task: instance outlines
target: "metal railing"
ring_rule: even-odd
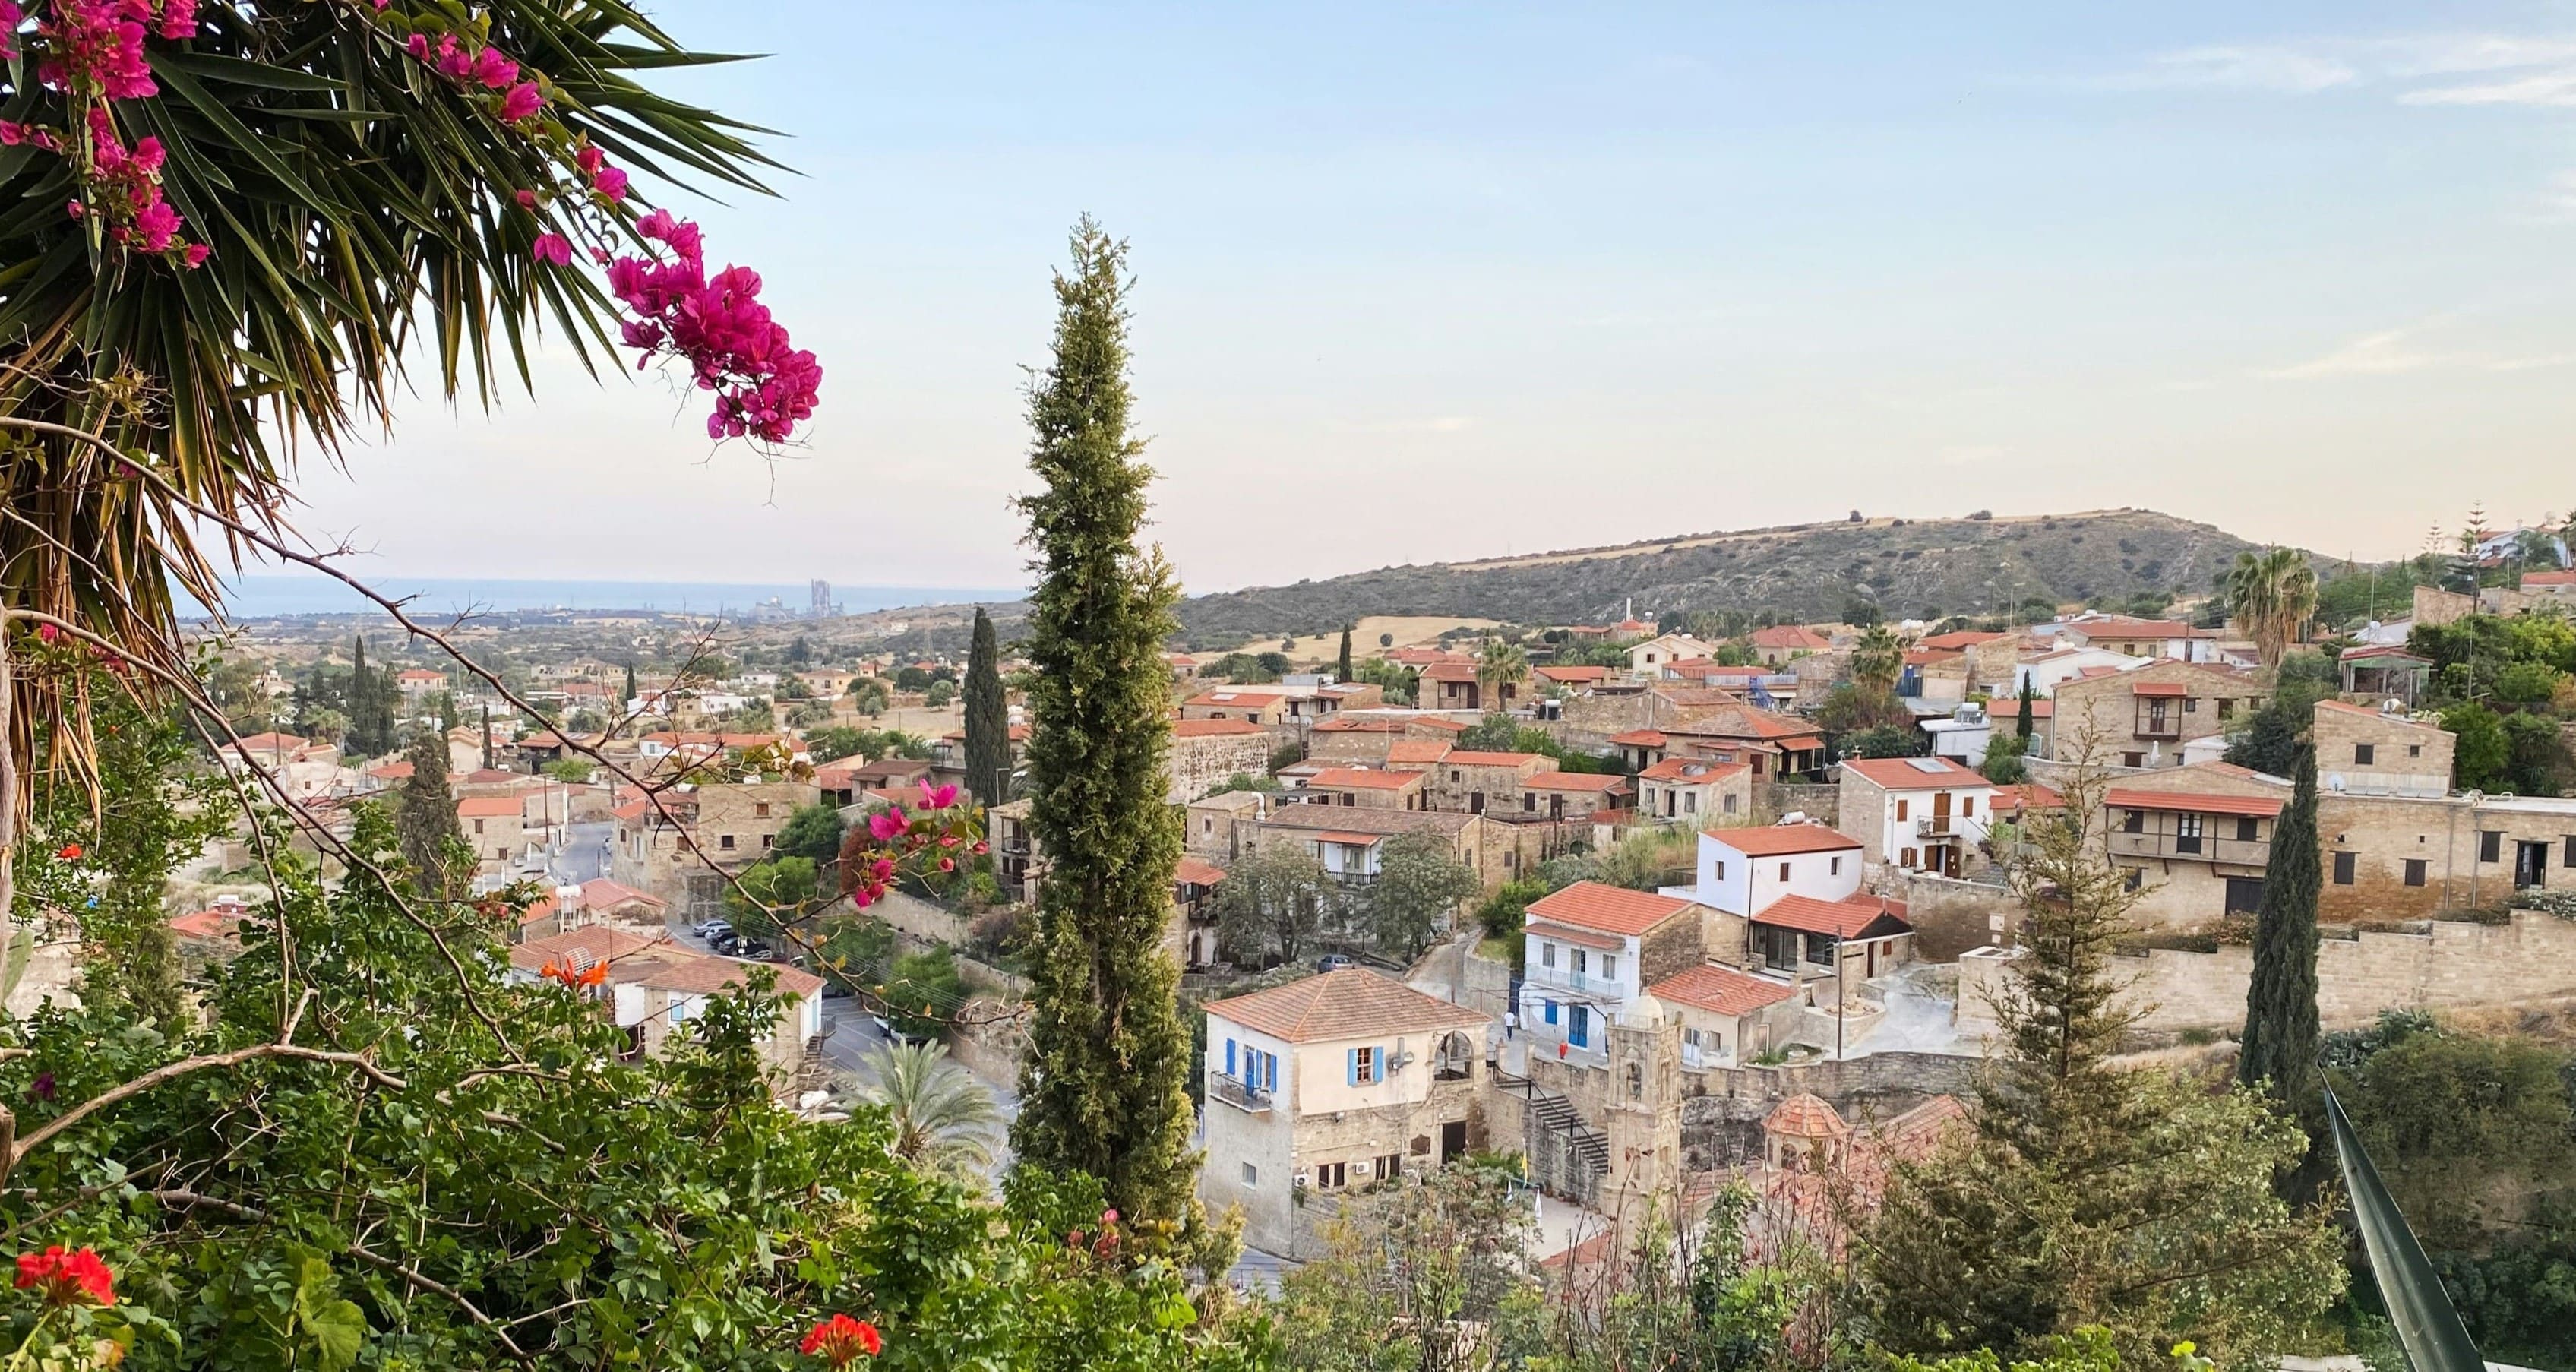
[[[2115,828],[2110,835],[2110,849],[2114,855],[2146,858],[2177,859],[2221,864],[2260,867],[2268,864],[2270,849],[2269,840],[2244,840],[2205,833],[2195,838],[2150,831],[2136,832]]]
[[[1274,1107],[1272,1093],[1250,1085],[1236,1076],[1212,1075],[1208,1080],[1207,1097],[1252,1114],[1266,1114]]]

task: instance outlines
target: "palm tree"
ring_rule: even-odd
[[[991,1097],[966,1069],[949,1059],[945,1045],[935,1042],[891,1042],[875,1058],[876,1082],[864,1085],[845,1077],[839,1093],[885,1109],[892,1129],[890,1151],[925,1170],[964,1181],[979,1178],[992,1165],[1000,1114]]]
[[[1902,671],[1903,659],[1903,644],[1894,631],[1883,623],[1870,626],[1864,633],[1851,656],[1850,670],[1853,681],[1861,690],[1874,696],[1892,695]]]
[[[2240,554],[2226,582],[2230,605],[2237,622],[2254,641],[2265,672],[2276,672],[2289,644],[2304,635],[2317,606],[2317,576],[2303,553],[2285,547]]]
[[[41,59],[68,64],[69,78],[40,85],[14,60],[0,76],[15,145],[0,151],[0,255],[0,477],[10,518],[0,524],[0,602],[13,617],[43,613],[101,640],[149,682],[185,683],[191,658],[174,620],[186,597],[220,608],[219,564],[255,537],[280,537],[298,451],[335,460],[350,440],[385,425],[414,368],[433,369],[439,390],[489,405],[511,378],[530,384],[532,337],[547,328],[587,366],[616,358],[617,305],[586,265],[572,265],[565,236],[623,248],[641,211],[619,168],[759,191],[751,128],[646,89],[636,74],[730,59],[687,52],[623,0],[481,0],[468,7],[246,0],[202,7],[143,38],[152,80],[88,75],[95,59],[53,52],[47,32],[17,33],[30,74]],[[31,739],[42,732],[77,770],[89,756],[79,673],[1,675],[0,786],[21,793]]]
[[[1486,639],[1478,654],[1477,679],[1485,694],[1489,708],[1500,708],[1504,687],[1517,687],[1528,679],[1530,672],[1526,652],[1517,644],[1498,637]]]

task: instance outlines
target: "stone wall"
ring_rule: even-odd
[[[2018,929],[2021,905],[2008,888],[1999,884],[1954,879],[1899,867],[1885,866],[1870,868],[1867,890],[1907,904],[1907,919],[1915,931],[1911,953],[1917,961],[1950,962],[1970,949],[2003,941]]]
[[[2320,1022],[2328,1029],[2363,1026],[2385,1009],[2426,1009],[2515,1003],[2576,994],[2576,922],[2537,912],[2515,911],[2506,924],[2422,920],[2405,932],[2365,932],[2322,940],[2318,957]],[[2252,961],[2250,948],[2224,947],[2213,954],[2155,949],[2117,963],[2134,999],[2154,1005],[2139,1027],[2163,1031],[2235,1027],[2243,1022]],[[2012,958],[1971,955],[1960,960],[1959,1027],[1963,1033],[1991,1032],[1990,998],[2002,991]]]
[[[1836,784],[1765,781],[1754,787],[1754,823],[1768,825],[1791,812],[1801,812],[1820,823],[1839,828],[1841,815],[1840,787]]]
[[[1965,1095],[1974,1089],[1983,1059],[1930,1053],[1881,1053],[1837,1061],[1829,1059],[1789,1066],[1720,1068],[1685,1074],[1686,1089],[1695,1092],[1684,1101],[1681,1125],[1684,1153],[1692,1170],[1707,1170],[1758,1158],[1763,1150],[1761,1123],[1779,1103],[1800,1092],[1818,1095],[1854,1124],[1892,1118],[1938,1094]]]

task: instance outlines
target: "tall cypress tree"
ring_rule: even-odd
[[[2313,743],[2302,743],[2297,751],[2293,797],[2275,822],[2252,948],[2253,963],[2238,1070],[2240,1081],[2260,1087],[2285,1105],[2307,1127],[2312,1144],[2308,1161],[2284,1180],[2285,1195],[2304,1200],[2322,1177],[2321,1158],[2314,1146],[2324,1124],[2317,1079],[2320,1038],[2317,968],[2319,941],[2317,915],[2322,879],[2317,813],[2317,773]]]
[[[1340,639],[1337,669],[1337,680],[1347,682],[1354,679],[1352,647],[1352,638],[1353,626],[1346,623]]]
[[[639,694],[635,665],[630,661],[624,667],[624,694],[621,700],[621,710],[632,708],[632,702],[636,700]]]
[[[1072,266],[1053,280],[1059,307],[1051,364],[1030,388],[1031,464],[1046,490],[1021,499],[1037,554],[1026,651],[1035,670],[1027,695],[1033,727],[1027,759],[1032,835],[1052,861],[1038,906],[1032,959],[1032,1044],[1021,1075],[1022,1108],[1012,1132],[1016,1152],[1033,1163],[1099,1177],[1111,1203],[1136,1220],[1183,1221],[1193,1219],[1192,1110],[1185,1090],[1191,1043],[1176,1004],[1177,968],[1161,946],[1182,839],[1177,812],[1165,802],[1169,696],[1159,644],[1174,628],[1178,592],[1159,550],[1138,547],[1150,474],[1129,424],[1125,248],[1085,215],[1071,235]]]
[[[980,606],[976,609],[963,691],[966,779],[969,791],[986,806],[1008,801],[1011,765],[1007,698],[999,675],[997,638],[987,612]]]
[[[413,870],[419,890],[434,897],[452,896],[473,875],[469,861],[462,872],[451,870],[456,864],[454,851],[463,841],[454,795],[450,792],[447,741],[443,735],[422,729],[412,739],[406,755],[413,768],[397,792],[394,808],[398,850]]]
[[[391,739],[379,731],[379,712],[382,706],[374,677],[367,664],[363,634],[355,636],[353,648],[353,665],[347,704],[350,727],[347,740],[351,754],[372,756],[390,749]],[[383,712],[389,725],[391,712],[387,707]]]
[[[2017,735],[2025,743],[2025,752],[2034,727],[2033,720],[2037,695],[2034,682],[2025,676],[2018,698],[2020,712],[2017,724]]]

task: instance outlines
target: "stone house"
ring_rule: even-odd
[[[1993,789],[1981,774],[1944,757],[1847,759],[1838,765],[1838,822],[1862,841],[1865,862],[1956,877],[1973,861],[1990,825]]]
[[[1652,819],[1680,823],[1723,822],[1739,816],[1749,816],[1752,808],[1751,766],[1743,762],[1722,762],[1698,758],[1668,758],[1641,769],[1636,778],[1640,814]]]
[[[1281,844],[1297,845],[1318,859],[1329,875],[1348,887],[1363,887],[1377,878],[1386,840],[1408,833],[1432,833],[1444,837],[1459,860],[1476,872],[1488,893],[1516,875],[1524,859],[1507,826],[1494,824],[1477,815],[1441,811],[1286,804],[1272,806],[1265,817],[1250,822],[1246,852]]]
[[[1669,1021],[1681,1027],[1681,1066],[1686,1072],[1738,1065],[1788,1043],[1807,998],[1797,982],[1756,974],[1715,963],[1704,962],[1651,984],[1646,992],[1664,1007]]]
[[[1524,976],[1518,1012],[1521,1027],[1533,1041],[1533,1052],[1560,1057],[1605,1051],[1600,1029],[1626,1020],[1647,985],[1701,964],[1708,911],[1690,899],[1581,881],[1555,892],[1528,906],[1524,931]]]
[[[1668,753],[1707,757],[1741,752],[1741,756],[1726,756],[1719,760],[1742,760],[1751,764],[1756,782],[1822,773],[1828,765],[1823,728],[1806,719],[1760,708],[1738,702],[1705,712],[1688,722],[1662,726],[1668,740]]]
[[[2315,744],[2321,791],[2357,795],[2443,796],[2449,793],[2454,763],[2455,737],[2432,720],[2414,718],[2401,709],[2395,712],[2324,699],[2315,705],[2310,736]]]
[[[965,733],[963,728],[946,732],[932,742],[928,781],[935,786],[955,785],[971,796],[973,788],[967,784]],[[1028,743],[1032,735],[1032,726],[1024,722],[1006,725],[1010,766],[1015,778],[1025,764]],[[989,803],[993,798],[978,796],[974,798]]]
[[[1994,695],[2017,695],[2025,683],[2042,697],[2052,696],[2057,687],[2068,681],[2116,673],[2145,665],[2152,659],[2132,657],[2103,648],[2061,647],[2020,653],[2012,674]]]
[[[1627,778],[1615,774],[1545,770],[1524,781],[1519,812],[1504,811],[1500,816],[1508,821],[1525,822],[1533,819],[1554,822],[1615,819],[1623,815],[1630,788]]]
[[[2494,909],[2522,890],[2576,891],[2576,798],[2488,796],[2473,793],[2439,796],[2320,793],[2319,815],[2324,871],[2319,913],[2325,919],[2375,922],[2420,917],[2448,909]]]
[[[456,801],[458,824],[475,851],[479,871],[488,875],[506,870],[513,859],[526,851],[524,803],[516,794],[465,795]]]
[[[1826,652],[1832,648],[1831,640],[1813,630],[1799,625],[1781,625],[1754,629],[1747,639],[1756,659],[1767,666],[1778,666],[1803,655]]]
[[[1426,793],[1431,808],[1478,814],[1492,812],[1505,815],[1525,809],[1522,803],[1530,779],[1557,766],[1553,758],[1534,753],[1452,749],[1429,771]]]
[[[857,756],[816,765],[812,779],[822,800],[841,809],[865,803],[870,793],[881,792],[901,793],[911,791],[930,779],[931,763],[925,759],[885,758],[872,761]]]
[[[1457,711],[1508,712],[1518,704],[1525,683],[1499,682],[1489,688],[1480,680],[1477,665],[1471,662],[1443,662],[1426,665],[1418,675],[1417,700],[1422,707]]]
[[[1716,646],[1701,641],[1686,633],[1668,633],[1628,646],[1630,675],[1650,679],[1662,676],[1673,663],[1684,660],[1711,658]]]
[[[1270,734],[1257,723],[1243,720],[1182,720],[1175,722],[1165,764],[1168,781],[1167,802],[1181,805],[1207,794],[1236,774],[1259,777],[1267,773],[1271,749]]]
[[[1735,692],[1673,683],[1622,682],[1605,685],[1560,703],[1558,718],[1550,722],[1551,730],[1565,746],[1591,752],[1609,752],[1612,737],[1640,730],[1677,730],[1706,717],[1742,707],[1745,699]]]
[[[1251,826],[1266,816],[1271,797],[1255,790],[1206,796],[1185,806],[1185,852],[1221,864],[1230,863],[1251,847]]]
[[[1351,967],[1206,1005],[1204,1148],[1199,1194],[1211,1210],[1241,1206],[1247,1244],[1294,1259],[1319,1256],[1316,1218],[1332,1209],[1306,1200],[1438,1167],[1483,1144],[1477,1098],[1490,1017],[1412,989],[1374,971]]]
[[[2053,731],[2056,702],[2050,697],[2036,696],[2028,702],[2031,719],[2026,756],[2034,758],[2053,757]],[[1989,699],[1984,709],[1996,733],[2019,735],[2024,703],[2018,694],[2002,694]]]
[[[2288,782],[2224,763],[2205,763],[2128,778],[2104,790],[2102,801],[2110,860],[2143,895],[2130,914],[2139,925],[2189,928],[2208,925],[2230,914],[2251,914],[2259,908],[2274,824],[2291,791]]]
[[[663,899],[692,921],[719,916],[724,910],[725,877],[707,868],[709,862],[735,874],[766,857],[794,811],[817,801],[822,792],[808,781],[709,784],[661,795],[658,809],[649,799],[631,798],[612,811],[617,826],[610,875],[619,884]]]
[[[1181,719],[1186,720],[1226,720],[1247,721],[1264,726],[1277,726],[1290,722],[1287,693],[1276,689],[1220,686],[1189,698],[1181,705]]]
[[[1657,729],[1635,729],[1611,736],[1607,742],[1616,750],[1626,770],[1639,774],[1665,760],[1671,741],[1667,734]]]
[[[605,981],[574,992],[592,1000],[627,1033],[627,1060],[660,1054],[671,1035],[704,1012],[710,997],[741,992],[750,964],[694,952],[664,937],[645,937],[600,924],[517,944],[510,948],[511,980],[526,984],[547,980],[548,966],[578,974],[605,966]],[[822,1036],[822,978],[798,968],[765,964],[774,974],[781,1009],[769,1032],[756,1047],[772,1095],[783,1101],[794,1097],[810,1047]]]
[[[1839,830],[1810,822],[1702,830],[1693,888],[1664,888],[1664,894],[1689,896],[1715,913],[1708,919],[1707,958],[1745,969],[1772,972],[1793,980],[1833,979],[1838,988],[1875,976],[1911,955],[1911,926],[1905,923],[1903,904],[1861,894],[1863,844]]]
[[[1406,810],[1427,809],[1424,772],[1378,768],[1331,767],[1314,774],[1300,793],[1305,803],[1332,806],[1360,806]]]
[[[2341,690],[2346,694],[2369,696],[2381,701],[2393,699],[2410,708],[2423,693],[2434,665],[2431,659],[2392,646],[2365,644],[2343,650],[2338,657]]]
[[[2216,662],[2219,632],[2172,620],[2145,620],[2126,617],[2090,614],[2035,627],[2033,632],[2073,646],[2102,648],[2131,657],[2158,658],[2192,662]]]
[[[2267,692],[2251,674],[2204,662],[2162,661],[2129,671],[2065,681],[2056,688],[2052,756],[2061,761],[2076,761],[2070,754],[2090,744],[2100,750],[2099,764],[2136,769],[2182,766],[2184,744],[2227,734],[2264,701]]]

